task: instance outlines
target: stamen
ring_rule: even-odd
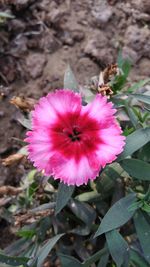
[[[68,135],[70,139],[74,142],[75,141],[80,141],[81,139],[80,134],[82,133],[80,132],[75,128],[71,131],[73,132],[68,134]]]

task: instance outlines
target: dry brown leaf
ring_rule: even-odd
[[[18,97],[16,96],[14,97],[10,100],[10,103],[14,105],[18,108],[26,112],[27,112],[31,111],[34,107],[34,106],[37,102],[38,101],[32,98],[27,98],[18,96]]]
[[[0,189],[0,195],[16,195],[22,192],[23,189],[20,187],[17,188],[12,186],[1,186]]]
[[[4,159],[2,159],[2,165],[7,166],[9,166],[16,163],[20,162],[25,156],[25,155],[17,153],[12,155],[11,155]]]
[[[113,76],[117,75],[119,71],[118,66],[117,64],[112,64],[110,65],[106,68],[104,69],[103,74],[104,84],[106,84],[111,80]]]
[[[117,64],[113,64],[109,65],[106,69],[105,67],[104,71],[100,72],[98,86],[98,92],[109,97],[109,96],[113,94],[113,91],[109,84],[110,81],[118,74],[119,74],[119,69]]]
[[[35,222],[40,219],[49,215],[51,215],[55,212],[54,211],[53,209],[48,209],[46,210],[33,212],[31,211],[26,212],[28,213],[21,214],[17,214],[15,217],[15,226],[20,227],[23,225],[28,224],[34,223]]]
[[[104,97],[105,95],[108,96],[113,94],[113,92],[110,86],[105,84],[98,87],[98,92],[102,94]]]

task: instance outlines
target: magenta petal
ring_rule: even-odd
[[[121,153],[125,144],[121,129],[114,116],[115,110],[111,102],[107,103],[107,98],[100,95],[97,95],[94,101],[86,106],[81,106],[81,95],[68,90],[58,90],[40,99],[39,103],[35,107],[35,109],[32,113],[32,131],[27,132],[26,142],[28,142],[29,159],[33,162],[35,167],[39,170],[44,171],[45,175],[53,175],[54,179],[59,179],[69,185],[78,185],[87,184],[88,181],[96,178],[101,168],[115,160],[117,156]]]

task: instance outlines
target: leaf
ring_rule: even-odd
[[[90,227],[93,222],[95,221],[96,217],[96,213],[94,209],[89,205],[86,203],[80,202],[76,200],[73,200],[71,199],[68,205],[74,214],[80,219],[88,226]]]
[[[51,203],[47,203],[40,205],[39,206],[35,208],[30,210],[33,214],[35,211],[35,213],[39,211],[42,211],[48,209],[54,209],[54,208],[56,204],[55,202],[49,202]]]
[[[74,191],[75,187],[76,186],[69,186],[63,183],[60,183],[59,186],[57,194],[56,204],[55,211],[55,215],[56,215],[65,207],[72,195]]]
[[[38,255],[35,260],[36,263],[37,261],[37,267],[41,267],[43,262],[44,262],[45,258],[47,257],[51,250],[55,245],[57,242],[64,234],[59,234],[49,240],[43,247],[39,250]]]
[[[32,239],[32,238],[36,233],[35,229],[30,229],[32,230],[19,230],[16,234],[21,237],[26,237],[24,238]]]
[[[6,254],[10,254],[8,255],[13,256],[21,254],[21,252],[29,246],[30,246],[30,245],[32,242],[32,240],[27,240],[26,238],[22,238],[18,240],[12,243],[12,244],[5,248],[4,253]]]
[[[150,213],[150,205],[146,202],[144,200],[143,205],[141,208],[142,210],[148,213]]]
[[[71,233],[83,236],[89,235],[90,233],[90,231],[89,227],[84,225],[85,226],[78,226],[75,228],[67,232]]]
[[[143,200],[138,201],[134,202],[131,206],[130,204],[129,211],[134,211],[142,207],[143,203]]]
[[[128,156],[132,155],[133,153],[142,147],[147,143],[150,141],[150,128],[147,128],[143,129],[139,129],[135,131],[131,134],[127,136],[126,141],[125,140],[126,144],[124,150],[118,158],[117,160],[118,162],[122,160]]]
[[[60,258],[60,260],[62,265],[60,266],[65,267],[89,267],[95,262],[99,260],[102,256],[106,254],[108,250],[105,248],[102,249],[94,254],[94,255],[91,256],[86,260],[82,263],[80,262],[75,258],[71,256],[67,255],[65,255],[61,253],[58,254]]]
[[[27,146],[23,146],[17,153],[25,155],[29,155],[28,154]]]
[[[19,121],[21,125],[30,130],[32,129],[31,120],[27,119],[22,115],[20,115],[18,119],[18,121]]]
[[[132,109],[128,104],[129,103],[125,102],[125,106],[126,110],[131,122],[132,122],[132,124],[134,127],[135,128],[138,126],[139,122],[139,121],[136,116]]]
[[[142,150],[141,148],[138,154],[138,158],[145,161],[150,162],[150,158],[149,147],[149,143],[146,144],[146,145],[142,147]]]
[[[145,260],[136,250],[132,249],[130,251],[130,261],[134,263],[135,264],[137,264],[133,266],[137,267],[149,267],[149,265]]]
[[[103,170],[102,174],[106,174],[111,180],[113,180],[114,183],[116,183],[116,181],[120,176],[122,172],[122,170],[119,165],[118,163],[114,163],[108,166],[105,166],[107,167]]]
[[[140,242],[142,249],[144,253],[145,258],[150,264],[150,225],[146,219],[142,211],[138,210],[135,215],[134,218],[134,222],[138,238]]]
[[[40,221],[40,225],[38,231],[37,229],[37,234],[39,242],[40,242],[44,241],[48,230],[50,229],[51,225],[51,219],[48,215],[48,217],[42,218]]]
[[[79,87],[73,72],[69,64],[65,72],[64,79],[64,89],[72,89],[73,91],[77,91],[77,92],[79,91]]]
[[[66,255],[59,253],[58,255],[60,259],[61,263],[61,266],[64,267],[71,267],[69,266],[74,267],[81,267],[83,266],[78,260],[71,256],[67,255]]]
[[[130,96],[135,98],[140,101],[147,104],[150,104],[150,96],[149,95],[139,94],[131,94]]]
[[[108,252],[108,250],[105,246],[104,248],[100,250],[93,255],[88,258],[88,259],[84,261],[83,266],[86,267],[91,267],[91,265],[97,261],[104,255]]]
[[[29,259],[24,257],[14,257],[8,256],[1,254],[0,255],[0,262],[3,263],[13,266],[18,266],[23,265],[24,267],[28,267],[27,263]]]
[[[115,229],[121,226],[127,222],[133,216],[134,212],[135,211],[130,211],[128,210],[131,204],[132,205],[134,201],[135,203],[136,196],[133,192],[132,194],[130,194],[116,202],[108,211],[102,220],[100,225],[95,235],[95,237],[96,237],[111,230]]]
[[[75,199],[82,202],[90,202],[94,201],[94,200],[99,198],[101,195],[96,191],[92,191],[88,192],[82,193],[76,196]]]
[[[107,253],[103,255],[102,256],[97,266],[98,267],[106,267],[109,259],[109,253]]]
[[[0,12],[0,18],[9,18],[14,19],[16,17],[10,14],[5,12],[4,12]]]
[[[146,181],[150,181],[150,164],[147,163],[141,160],[137,159],[126,159],[122,161],[121,160],[120,164],[123,169],[133,177],[138,179]]]
[[[136,90],[139,89],[145,85],[150,81],[149,77],[148,79],[142,80],[138,81],[140,82],[135,83],[130,87],[126,90],[128,91],[126,92],[131,93]]]
[[[111,255],[117,266],[117,267],[121,267],[122,263],[123,264],[124,262],[126,267],[128,266],[129,258],[129,249],[128,244],[120,234],[117,230],[113,230],[111,231],[106,233],[106,238],[109,250]]]
[[[121,72],[118,76],[117,74],[114,80],[113,80],[111,85],[113,89],[114,92],[121,90],[124,85],[126,82],[128,76],[131,69],[131,64],[129,60],[128,59],[124,59],[123,60],[122,55],[120,52],[119,54],[117,62],[118,60],[118,66],[121,71]]]

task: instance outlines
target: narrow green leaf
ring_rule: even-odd
[[[71,199],[68,205],[74,214],[88,226],[90,227],[95,220],[96,218],[96,213],[94,209],[88,204],[86,203],[80,202],[76,200]]]
[[[90,230],[89,227],[84,225],[85,226],[78,226],[75,228],[67,232],[75,234],[82,236],[85,236],[90,234]]]
[[[73,72],[70,66],[69,64],[65,72],[64,79],[64,88],[67,89],[72,89],[73,91],[77,91],[77,92],[79,91],[79,87]]]
[[[101,196],[97,191],[92,191],[88,192],[82,193],[76,196],[75,199],[82,202],[89,202],[93,201]]]
[[[150,152],[149,148],[150,146],[148,142],[146,145],[142,147],[142,150],[141,148],[138,154],[138,158],[147,162],[150,162],[150,155],[149,150]]]
[[[129,106],[127,102],[126,101],[125,106],[126,110],[131,122],[132,122],[132,124],[134,127],[135,129],[138,125],[139,123],[139,121],[137,117],[130,106]]]
[[[150,104],[150,96],[149,95],[139,94],[131,94],[130,96],[135,98],[140,101],[147,104]]]
[[[37,234],[39,242],[40,242],[44,241],[48,230],[50,229],[52,222],[50,221],[52,221],[50,216],[47,217],[43,218],[40,220],[39,230],[38,228],[37,233]]]
[[[142,210],[148,213],[150,213],[150,205],[144,201],[143,206],[141,208]]]
[[[14,19],[16,17],[14,15],[4,12],[0,12],[0,18],[9,18]]]
[[[86,267],[91,267],[92,264],[96,262],[104,255],[108,252],[108,250],[105,246],[104,248],[100,250],[93,255],[88,258],[88,259],[84,261],[83,266]]]
[[[134,84],[126,90],[128,91],[126,92],[131,93],[136,90],[139,89],[145,85],[150,81],[149,77],[148,79],[142,80],[141,80],[138,82]]]
[[[61,266],[64,267],[71,267],[69,266],[74,267],[83,267],[83,265],[75,258],[71,256],[67,255],[66,255],[59,253],[58,255],[60,259],[61,263]]]
[[[127,222],[133,216],[134,212],[135,211],[129,211],[129,207],[135,202],[136,198],[135,194],[133,193],[134,194],[130,194],[116,202],[108,211],[102,220],[100,225],[95,235],[95,237],[96,237],[102,234],[117,228],[121,226]]]
[[[4,252],[5,254],[9,254],[11,256],[15,256],[21,254],[21,252],[25,250],[27,247],[31,245],[32,241],[33,240],[29,240],[28,238],[28,240],[25,238],[20,238],[20,239],[12,243],[12,244],[5,248]]]
[[[135,215],[134,218],[134,222],[137,234],[139,240],[144,253],[145,258],[150,264],[150,225],[146,219],[143,212],[139,210],[138,210]]]
[[[74,191],[75,187],[76,186],[69,186],[63,183],[60,183],[59,186],[57,194],[56,204],[55,211],[56,216],[66,205],[70,199]]]
[[[106,267],[109,259],[109,253],[105,254],[101,257],[101,258],[99,262],[97,267]]]
[[[121,71],[121,72],[118,76],[117,74],[115,78],[112,82],[111,85],[114,91],[115,92],[121,90],[125,83],[129,74],[131,68],[131,64],[129,60],[127,59],[123,59],[121,54],[120,52],[118,59],[118,66]]]
[[[29,259],[24,257],[14,257],[8,256],[1,254],[0,255],[0,262],[3,263],[13,266],[18,266],[23,265],[24,267],[28,267],[27,263]]]
[[[124,263],[126,267],[128,266],[129,260],[129,249],[128,244],[120,234],[117,230],[113,230],[111,231],[106,233],[106,238],[109,250],[111,255],[117,266],[118,267],[122,267],[120,266]]]
[[[147,143],[150,141],[150,128],[147,128],[143,129],[139,129],[132,133],[133,134],[128,135],[125,142],[126,142],[126,144],[123,153],[118,157],[117,161],[121,161],[122,160],[128,156],[132,155],[133,153],[142,147]]]
[[[35,260],[36,263],[37,261],[37,267],[41,267],[43,262],[44,262],[45,258],[47,257],[51,250],[55,245],[57,242],[64,234],[59,234],[49,240],[43,247],[39,250],[38,255]]]
[[[27,146],[23,146],[18,152],[18,154],[28,155],[28,151]]]
[[[105,167],[102,173],[103,174],[107,175],[111,180],[113,180],[114,183],[116,183],[116,181],[120,176],[122,172],[122,170],[119,165],[119,164],[115,162],[116,163],[114,163],[110,165]]]
[[[143,203],[143,201],[141,200],[139,201],[135,201],[131,206],[130,204],[129,210],[130,212],[130,210],[133,211],[134,211],[142,207]]]
[[[32,230],[19,230],[16,234],[21,237],[26,237],[24,238],[32,239],[32,238],[36,233],[35,229],[30,229]]]
[[[94,263],[97,261],[104,255],[108,252],[107,248],[104,248],[102,249],[94,254],[94,255],[91,256],[86,260],[82,263],[80,262],[75,258],[71,256],[65,255],[60,253],[58,254],[60,258],[61,263],[62,265],[60,266],[65,267],[89,267]]]
[[[26,118],[22,115],[20,115],[18,119],[18,121],[19,121],[21,125],[30,130],[32,129],[31,120],[30,120]]]
[[[55,202],[49,202],[51,203],[46,203],[38,206],[38,207],[35,208],[30,210],[32,213],[37,213],[35,212],[42,211],[48,209],[54,209],[56,204]]]
[[[121,160],[120,164],[123,169],[133,177],[141,180],[150,181],[150,164],[147,163],[141,160],[135,159],[126,159],[122,161]]]
[[[135,265],[133,266],[140,267],[149,267],[148,261],[147,263],[146,261],[136,250],[132,249],[130,251],[130,261],[134,263]]]

